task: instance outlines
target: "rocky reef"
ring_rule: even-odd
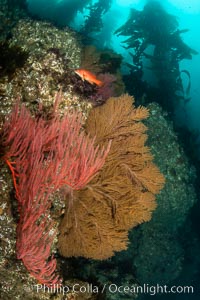
[[[29,20],[20,20],[12,31],[12,38],[6,43],[9,50],[17,47],[18,53],[23,54],[23,62],[20,66],[14,65],[11,72],[7,72],[2,75],[0,82],[1,113],[5,114],[9,112],[15,100],[20,97],[22,101],[34,111],[40,105],[47,108],[51,106],[54,100],[55,94],[58,90],[62,88],[63,95],[67,102],[61,104],[62,108],[73,106],[79,107],[81,111],[87,112],[91,105],[86,102],[80,101],[73,91],[73,78],[75,78],[74,69],[79,67],[81,59],[81,47],[75,33],[69,29],[60,30],[48,23]]]

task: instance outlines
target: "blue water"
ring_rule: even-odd
[[[103,26],[100,32],[92,32],[91,35],[94,39],[93,44],[103,47],[109,47],[113,49],[118,53],[122,54],[124,62],[130,62],[131,58],[127,51],[123,48],[121,43],[125,37],[113,35],[114,31],[128,19],[131,7],[141,11],[147,1],[141,0],[112,0],[111,3],[110,8],[103,16]],[[28,0],[28,7],[31,12],[42,18],[51,20],[62,26],[69,25],[76,30],[80,30],[83,25],[88,12],[86,5],[95,3],[98,1],[86,0]],[[189,29],[189,31],[182,35],[184,42],[200,53],[200,41],[198,37],[200,25],[200,0],[165,0],[160,2],[167,12],[177,17],[178,19],[180,29]],[[200,70],[200,54],[193,56],[192,60],[185,60],[181,61],[180,69],[186,69],[190,72],[191,80],[190,100],[184,108],[182,104],[177,105],[177,112],[176,110],[177,119],[180,125],[185,124],[191,129],[200,129],[200,88],[199,84]],[[182,77],[183,83],[186,87],[189,79],[183,73]],[[127,69],[122,64],[122,71],[127,73]],[[105,1],[101,0],[101,2],[109,2]]]

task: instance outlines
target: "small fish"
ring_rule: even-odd
[[[102,81],[97,79],[96,75],[89,71],[84,69],[79,69],[75,70],[75,73],[80,76],[83,81],[85,81],[85,80],[89,82],[91,84],[95,84],[100,87],[104,84],[103,83]]]

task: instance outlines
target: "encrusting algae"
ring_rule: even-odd
[[[66,212],[60,226],[60,233],[58,243],[58,247],[61,254],[68,257],[73,256],[81,256],[96,259],[105,259],[113,256],[116,251],[120,251],[126,249],[128,244],[128,230],[142,223],[150,220],[152,212],[156,207],[155,196],[162,189],[164,182],[164,177],[152,161],[153,159],[148,147],[144,146],[147,138],[146,132],[147,127],[140,121],[148,117],[148,110],[143,107],[133,108],[133,98],[127,94],[117,98],[110,98],[105,105],[96,108],[91,111],[86,123],[86,129],[87,133],[96,138],[96,143],[102,147],[106,145],[112,140],[110,151],[103,167],[99,172],[85,188],[66,196]]]

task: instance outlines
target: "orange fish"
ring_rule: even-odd
[[[79,69],[75,70],[75,73],[80,76],[83,81],[85,81],[85,80],[92,84],[95,84],[100,87],[101,85],[102,87],[103,83],[102,81],[97,79],[96,75],[89,71],[84,69]]]

